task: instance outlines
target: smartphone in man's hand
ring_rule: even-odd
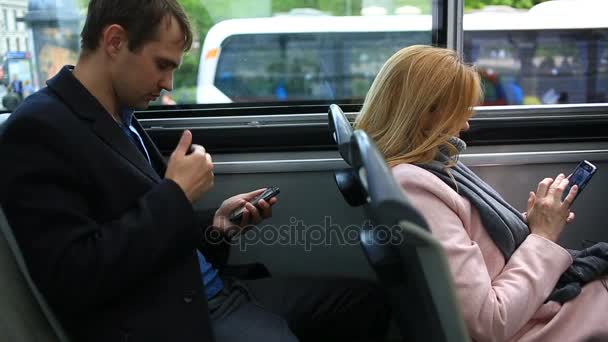
[[[566,197],[573,185],[578,185],[578,191],[575,198],[575,200],[588,183],[595,173],[597,169],[595,165],[586,160],[580,162],[573,172],[569,177],[569,183],[562,196],[562,202]]]
[[[280,193],[279,187],[272,186],[267,188],[264,192],[251,201],[251,204],[255,206],[259,210],[259,203],[261,200],[268,201]],[[244,206],[232,212],[229,218],[231,222],[236,223],[240,223],[245,210]]]

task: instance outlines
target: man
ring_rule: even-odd
[[[23,99],[27,98],[27,97],[35,92],[35,88],[34,88],[29,80],[25,80],[23,84]]]
[[[14,92],[14,93],[18,95],[20,100],[24,99],[23,98],[23,82],[20,80],[19,79],[17,75],[16,74],[12,76],[14,77],[10,83],[10,88],[12,88]]]
[[[9,86],[7,94],[3,96],[2,100],[2,104],[4,108],[10,112],[11,112],[18,106],[21,101],[18,95],[13,91],[12,87],[10,87]]]
[[[191,205],[213,186],[212,159],[202,146],[192,145],[192,134],[186,130],[167,164],[132,114],[134,109],[143,109],[164,90],[171,91],[173,73],[193,40],[186,14],[176,0],[91,0],[82,34],[82,53],[75,67],[66,67],[55,77],[47,82],[48,87],[30,96],[8,120],[0,141],[0,200],[22,249],[32,277],[73,339],[77,341],[241,341],[250,340],[283,341],[327,339],[370,340],[382,337],[388,320],[383,294],[365,281],[277,280],[270,278],[244,283],[236,279],[222,278],[209,260],[217,259],[217,246],[204,239],[210,230],[221,233],[258,223],[271,215],[276,198],[260,202],[260,211],[248,202],[264,189],[228,198],[220,207],[198,220]],[[238,227],[228,220],[228,214],[244,205],[246,210]]]

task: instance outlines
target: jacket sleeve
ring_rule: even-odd
[[[214,216],[217,209],[207,209],[203,210],[196,210],[195,213],[197,220],[202,228],[204,236],[198,248],[205,256],[207,260],[217,268],[222,268],[226,266],[230,253],[230,238],[216,231],[213,225]]]
[[[395,175],[414,205],[419,209],[429,224],[434,236],[440,241],[444,248],[450,265],[458,298],[465,321],[472,338],[479,341],[503,341],[511,339],[532,317],[550,294],[561,274],[568,268],[572,261],[568,252],[557,244],[534,234],[529,235],[515,252],[498,275],[492,279],[479,245],[466,232],[462,216],[466,210],[459,208],[460,196],[436,177],[424,170],[406,169],[401,168]]]
[[[30,120],[27,124],[29,134],[12,126],[5,129],[0,146],[0,199],[8,219],[22,250],[32,277],[42,292],[55,308],[72,314],[85,311],[102,304],[139,285],[149,277],[172,267],[193,253],[202,238],[202,231],[195,218],[191,204],[177,184],[170,180],[164,180],[137,199],[130,208],[117,217],[101,222],[93,219],[96,208],[90,205],[92,196],[86,174],[78,172],[79,167],[62,148],[60,132],[36,120]]]
[[[229,256],[230,248],[230,243],[228,237],[218,235],[218,232],[213,230],[213,221],[217,208],[211,209],[195,209],[195,215],[196,219],[203,231],[203,237],[198,248],[205,256],[208,261],[216,267],[220,268],[226,265]],[[165,174],[168,162],[154,143],[139,121],[136,118],[132,123],[141,136],[152,159],[156,160],[159,166],[157,170],[158,174],[162,176]]]

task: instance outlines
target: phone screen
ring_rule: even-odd
[[[597,168],[592,164],[586,161],[582,161],[577,167],[572,174],[569,179],[569,183],[562,196],[562,200],[566,198],[570,190],[574,185],[578,185],[579,189],[577,196],[578,196],[587,184],[595,172]]]

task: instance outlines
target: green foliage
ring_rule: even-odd
[[[213,22],[205,6],[204,7],[201,0],[179,0],[180,4],[183,6],[191,21],[195,35],[197,35],[202,38],[213,24]]]
[[[205,7],[200,0],[180,0],[181,5],[183,6],[190,19],[194,36],[194,42],[193,47],[189,52],[185,54],[180,68],[176,72],[174,78],[174,83],[175,89],[172,95],[178,103],[191,103],[195,102],[195,98],[193,99],[189,96],[182,96],[186,88],[196,87],[197,81],[198,69],[202,44],[204,38],[208,31],[214,23]]]
[[[192,104],[196,103],[196,93],[197,89],[196,85],[191,87],[180,87],[175,89],[172,93],[172,99],[176,101],[177,104]]]
[[[283,12],[287,12],[291,9],[296,8],[319,8],[318,4],[319,0],[272,0],[272,13]]]
[[[197,0],[202,3],[203,3],[209,14],[214,21],[217,22],[228,19],[235,18],[267,17],[271,15],[271,6],[270,4],[271,0]]]
[[[85,9],[87,8],[90,1],[88,0],[76,0],[75,3],[78,9]]]
[[[497,6],[495,5],[500,5],[523,9],[528,9],[535,5],[550,0],[465,0],[465,9],[469,10],[472,9],[480,9],[486,6],[492,5]]]
[[[421,9],[422,13],[425,14],[431,14],[432,10],[432,1],[428,0],[395,0],[395,8],[401,7],[404,6],[413,6],[418,8]]]
[[[292,9],[297,8],[314,8],[329,14],[338,16],[351,15],[357,15],[361,12],[362,4],[362,0],[272,0],[271,8],[273,13],[284,12],[288,12]]]
[[[341,16],[346,15],[359,15],[361,12],[362,4],[362,0],[348,0],[344,1],[324,0],[319,0],[319,8],[323,11],[333,15]]]

